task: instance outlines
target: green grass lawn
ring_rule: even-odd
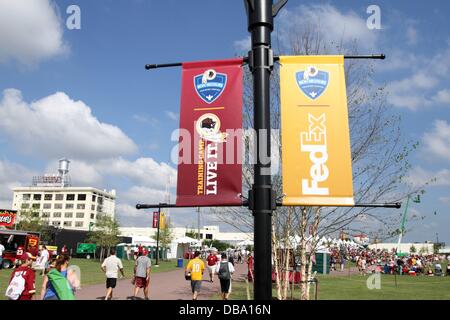
[[[361,276],[357,275],[347,276],[332,276],[318,275],[319,283],[318,299],[321,300],[450,300],[450,277],[437,277],[419,276],[415,277],[407,276],[397,276],[397,286],[395,283],[395,277],[392,275],[381,275],[381,289],[368,289],[366,283],[369,276]],[[230,297],[233,300],[247,300],[247,287],[245,282],[233,282],[233,291]],[[299,299],[299,288],[297,284],[294,290],[294,299]],[[253,293],[253,284],[249,283],[250,297]],[[314,299],[314,286],[312,286],[311,293],[311,298]],[[273,289],[273,296],[276,297],[276,291]],[[219,297],[213,297],[215,300]]]
[[[87,285],[103,283],[105,280],[105,276],[100,268],[101,264],[98,260],[79,259],[73,258],[71,261],[71,265],[76,265],[80,268],[81,274],[81,285],[82,287]],[[5,298],[4,294],[9,283],[9,279],[13,270],[14,269],[2,269],[0,272],[0,300],[4,300]],[[176,264],[176,260],[163,261],[159,260],[159,267],[152,267],[152,273],[166,272],[177,269]],[[126,278],[131,279],[134,268],[134,261],[122,260]],[[36,285],[37,293],[39,294],[41,289],[43,277],[36,273]],[[152,264],[154,265],[155,261],[153,259]],[[184,265],[186,265],[186,261],[184,261]]]

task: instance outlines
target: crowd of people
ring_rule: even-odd
[[[374,273],[409,275],[420,275],[437,276],[450,275],[450,256],[435,254],[414,253],[404,254],[397,254],[395,250],[390,251],[380,249],[358,248],[350,248],[343,246],[332,248],[330,254],[330,269],[344,271],[347,261],[355,263],[360,274],[363,275]],[[443,270],[443,264],[446,264],[446,270]]]
[[[80,288],[79,274],[70,265],[70,256],[65,245],[59,254],[50,251],[43,245],[40,249],[37,257],[28,252],[19,252],[5,295],[9,300],[30,300],[34,299],[49,300],[74,300],[76,291]],[[249,280],[253,280],[253,259],[251,253],[245,250],[228,250],[222,253],[214,249],[209,251],[207,257],[203,260],[200,250],[194,252],[185,269],[185,278],[190,281],[193,300],[197,300],[202,285],[206,262],[210,282],[214,282],[216,275],[220,283],[222,300],[228,300],[231,292],[232,275],[235,271],[235,263],[242,263],[247,262],[249,269]],[[149,252],[147,248],[139,246],[136,251],[132,282],[134,288],[131,300],[138,299],[139,291],[143,291],[144,299],[149,300],[149,292],[151,269],[152,265],[151,260],[148,256]],[[106,291],[105,300],[112,300],[118,279],[126,277],[121,259],[116,256],[116,251],[113,247],[100,267],[106,278]],[[36,294],[35,282],[37,273],[43,277],[43,282],[40,294]]]

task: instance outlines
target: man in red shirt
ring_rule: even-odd
[[[31,266],[33,262],[33,258],[31,254],[26,251],[20,258],[21,262],[22,262],[20,266],[13,271],[10,278],[10,284],[15,276],[21,276],[24,280],[24,288],[17,300],[32,300],[32,298],[35,293],[35,273]]]
[[[218,260],[217,255],[211,251],[207,258],[207,265],[210,277],[210,282],[213,282],[213,276]]]

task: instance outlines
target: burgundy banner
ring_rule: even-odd
[[[243,79],[242,68],[243,59],[232,59],[228,60],[183,63],[180,121],[179,155],[176,206],[185,206],[239,205],[242,201],[240,195],[242,188],[241,144]]]
[[[159,218],[158,217],[159,213],[157,212],[153,212],[152,228],[158,228],[158,222]]]

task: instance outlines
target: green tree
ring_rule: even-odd
[[[166,217],[165,228],[161,229],[160,228],[159,242],[159,246],[162,248],[168,248],[170,245],[174,237],[174,235],[171,229],[172,225],[169,218]],[[156,234],[151,237],[156,240],[157,240],[157,234]]]
[[[417,250],[415,246],[413,244],[410,248],[410,252],[412,253],[416,253]]]
[[[39,214],[39,211],[30,209],[28,210],[23,210],[19,211],[17,220],[16,225],[16,229],[19,230],[38,232],[40,233],[40,238],[42,242],[47,242],[51,241],[51,237],[52,233],[47,220],[43,219]]]
[[[224,251],[231,246],[227,243],[217,240],[205,240],[204,243],[206,245],[209,247],[214,247],[219,251]]]
[[[88,234],[87,241],[92,243],[96,243],[101,250],[100,255],[100,260],[102,260],[105,252],[105,249],[108,250],[119,242],[118,236],[119,234],[119,226],[118,221],[114,218],[110,216],[106,215],[100,215],[97,220],[94,229]]]

